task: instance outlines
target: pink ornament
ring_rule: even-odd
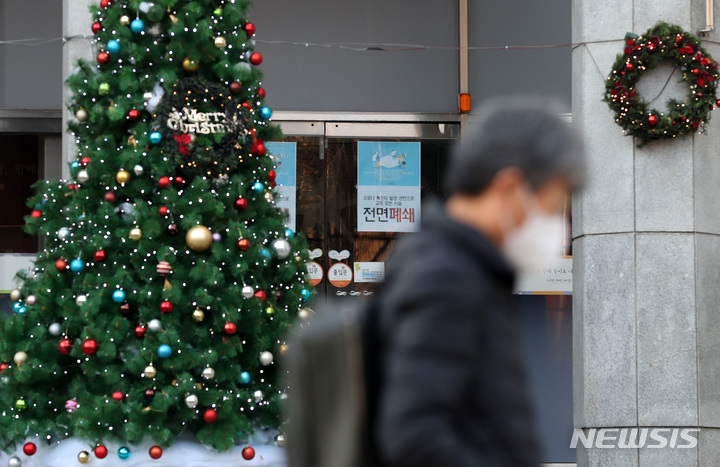
[[[74,413],[79,407],[79,406],[78,402],[74,399],[69,399],[65,404],[65,408],[68,413]]]

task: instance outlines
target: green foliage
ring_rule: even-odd
[[[305,297],[304,264],[307,260],[305,240],[284,229],[283,216],[274,204],[270,172],[274,167],[271,157],[250,149],[259,140],[280,138],[280,130],[259,116],[264,100],[259,85],[262,73],[248,62],[253,46],[243,28],[249,4],[243,0],[155,0],[163,9],[138,14],[139,0],[114,1],[108,9],[94,8],[95,17],[104,28],[96,34],[98,51],[104,50],[111,39],[122,45],[106,65],[80,61],[77,72],[66,81],[72,92],[68,105],[72,112],[87,117],[68,124],[78,142],[77,160],[71,165],[72,181],[40,181],[28,206],[42,212],[40,217],[27,216],[26,231],[43,237],[46,249],[36,257],[34,273],[22,277],[20,302],[25,311],[0,322],[0,361],[9,364],[2,374],[0,437],[7,447],[37,432],[51,443],[72,435],[87,440],[90,446],[112,438],[132,444],[149,435],[162,447],[170,445],[178,434],[189,429],[200,441],[223,451],[233,446],[239,433],[248,433],[256,427],[278,427],[281,392],[276,365],[263,366],[258,358],[263,351],[277,352]],[[203,83],[234,106],[233,114],[242,118],[242,131],[230,146],[220,130],[189,142],[191,156],[204,163],[215,161],[233,170],[199,171],[178,164],[181,149],[163,115],[147,106],[154,89],[163,88],[162,108],[179,82]],[[221,235],[206,250],[193,250],[186,242],[186,231],[200,224]],[[85,268],[78,272],[55,267],[58,260],[81,260]],[[272,246],[277,240],[290,242],[292,254],[281,258]],[[132,32],[123,16],[144,20],[144,33]],[[99,343],[97,353],[86,356],[81,346],[88,338]],[[219,412],[216,423],[206,423],[201,414],[212,406]],[[165,277],[156,270],[161,260],[170,263],[173,272]],[[68,355],[61,354],[57,343],[66,338],[73,343]],[[163,343],[173,348],[169,358],[160,358],[157,351]],[[185,57],[200,63],[196,72],[182,67]],[[171,313],[161,313],[159,304],[166,300],[174,304]],[[30,356],[20,366],[12,360],[21,350]],[[73,398],[80,406],[75,412],[65,411],[65,403]],[[198,407],[189,407],[184,400],[190,394],[198,396]],[[244,286],[265,294],[265,298],[241,293]],[[163,134],[160,145],[149,140],[153,131]],[[250,240],[247,252],[237,248],[240,239]],[[247,209],[235,208],[237,198],[248,200]],[[251,374],[250,384],[239,382],[242,371]],[[207,380],[201,372],[211,366],[216,374]],[[161,330],[147,329],[152,320],[160,320]],[[158,372],[152,379],[144,372],[150,364]],[[226,323],[236,324],[237,333],[224,332]],[[227,47],[215,46],[217,36],[224,36]],[[123,290],[126,298],[117,302],[112,293]],[[117,390],[126,396],[121,402],[110,397]],[[239,91],[233,94],[229,85],[241,80]],[[20,398],[29,404],[23,411],[15,406]],[[140,238],[130,238],[132,228],[141,230]],[[204,312],[204,320],[193,319],[195,310]],[[169,177],[169,187],[160,186],[162,177]],[[146,389],[155,389],[154,397],[146,397]],[[138,118],[130,119],[130,110],[138,111]],[[168,215],[160,214],[159,207],[168,207]]]
[[[625,38],[626,46],[623,54],[618,56],[606,83],[606,91],[604,99],[616,115],[616,120],[628,134],[639,138],[639,147],[653,140],[677,137],[698,130],[709,118],[709,113],[717,103],[716,90],[720,77],[717,64],[702,46],[699,39],[678,26],[660,22],[641,36],[628,33]],[[684,101],[670,100],[667,105],[669,112],[665,113],[649,108],[650,104],[637,93],[636,86],[646,71],[653,69],[662,62],[669,62],[679,68],[681,73],[680,81],[688,83],[689,89],[688,98]]]

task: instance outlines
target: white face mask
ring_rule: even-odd
[[[527,273],[534,272],[540,269],[554,265],[561,253],[564,230],[564,218],[562,214],[550,214],[541,209],[535,200],[534,206],[528,212],[524,223],[518,227],[506,233],[504,242],[501,248],[506,257],[519,273]]]

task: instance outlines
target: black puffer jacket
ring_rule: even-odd
[[[514,277],[511,267],[491,241],[473,229],[448,218],[440,204],[424,207],[421,233],[409,235],[400,243],[388,265],[387,280],[378,296],[380,345],[379,349],[380,385],[375,421],[375,440],[384,464],[390,467],[518,467],[538,465],[538,452],[532,416],[526,392],[524,372],[519,358],[513,325],[511,293]]]

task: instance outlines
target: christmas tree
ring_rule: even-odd
[[[283,391],[273,359],[284,347],[284,335],[311,292],[304,285],[305,242],[284,226],[284,217],[273,201],[276,172],[262,140],[280,139],[279,130],[269,122],[272,111],[264,105],[259,53],[253,51],[254,25],[247,20],[248,0],[157,0],[153,2],[103,0],[93,10],[92,36],[97,55],[92,61],[81,61],[67,84],[73,92],[68,106],[76,118],[68,127],[77,145],[77,159],[71,165],[72,181],[38,181],[35,197],[28,202],[27,231],[40,236],[45,247],[12,295],[14,314],[0,323],[1,416],[0,433],[6,451],[22,445],[26,456],[36,451],[33,435],[52,444],[70,436],[87,442],[88,449],[78,455],[79,462],[108,455],[107,442],[127,443],[116,455],[127,458],[130,447],[150,435],[155,442],[149,457],[157,458],[182,433],[191,433],[202,443],[224,452],[258,427],[278,427]],[[252,448],[246,447],[242,456],[252,458]]]

